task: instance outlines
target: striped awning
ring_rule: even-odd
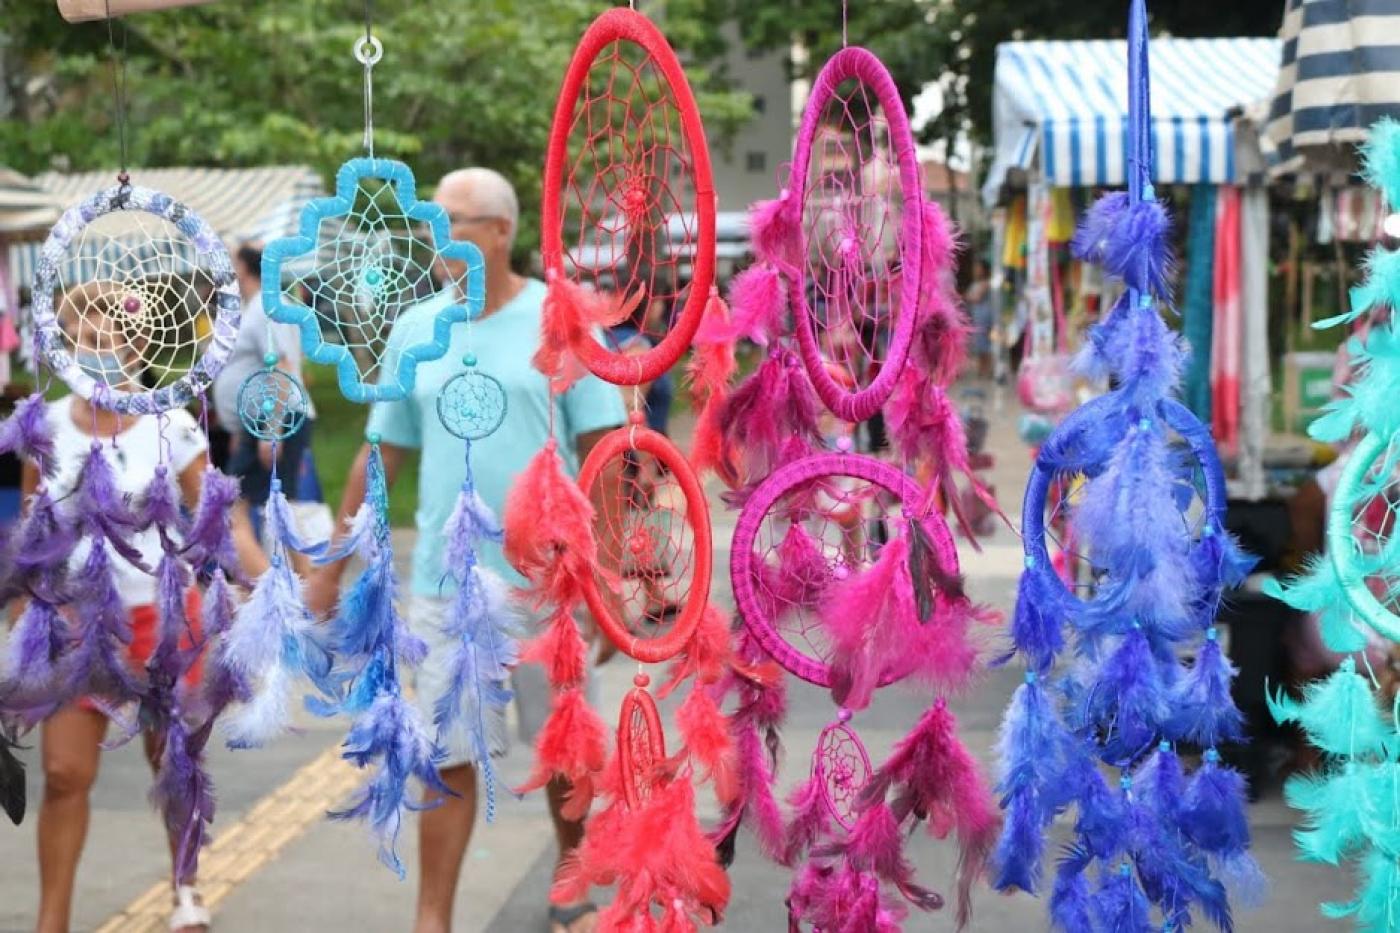
[[[264,240],[295,233],[300,211],[307,200],[325,193],[319,174],[302,165],[239,169],[195,168],[138,169],[131,172],[132,183],[163,191],[196,211],[229,245],[245,240]],[[116,172],[110,170],[75,174],[44,173],[33,180],[45,191],[59,198],[65,206],[113,184]],[[27,285],[32,280],[41,244],[37,242],[12,246],[10,260],[17,282]],[[82,263],[82,257],[74,256],[72,261]]]
[[[998,45],[993,94],[994,159],[983,194],[993,204],[1010,171],[1038,167],[1043,178],[1054,187],[1112,186],[1125,184],[1128,95],[1126,42],[1119,40],[1009,42]],[[1278,73],[1280,42],[1272,38],[1208,39],[1163,38],[1150,42],[1151,100],[1153,119],[1154,180],[1160,183],[1226,183],[1236,181],[1236,143],[1231,111],[1271,96]]]
[[[1354,146],[1366,140],[1369,127],[1384,116],[1400,117],[1400,0],[1288,0],[1281,35],[1283,40],[1282,63],[1265,131],[1266,153],[1271,174],[1348,171],[1355,168]]]

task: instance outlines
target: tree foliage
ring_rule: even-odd
[[[1120,38],[1126,33],[1127,0],[853,0],[846,5],[848,41],[870,47],[887,63],[907,104],[929,81],[943,84],[946,111],[925,132],[926,139],[949,138],[962,131],[984,140],[990,134],[992,85],[997,43],[1013,39]],[[796,41],[807,50],[806,65],[793,63],[796,74],[813,71],[842,45],[842,5],[837,0],[669,0],[668,13],[680,12],[689,23],[738,20],[745,43],[755,49],[786,49]],[[1149,10],[1154,31],[1183,36],[1250,36],[1275,34],[1281,21],[1283,0],[1238,0],[1221,4],[1204,4],[1197,0],[1150,0]],[[713,33],[687,37],[701,55],[715,55],[718,37]]]
[[[216,166],[311,164],[329,181],[340,161],[362,152],[362,70],[350,51],[363,30],[363,3],[347,0],[228,0],[210,5],[131,17],[116,29],[118,46],[127,32],[131,165]],[[564,68],[583,29],[605,6],[593,0],[419,0],[375,5],[374,31],[384,44],[384,57],[374,72],[375,152],[409,161],[425,188],[451,168],[473,164],[492,165],[516,183],[524,206],[522,252],[533,248],[545,141]],[[119,156],[106,23],[65,24],[52,0],[0,0],[0,73],[3,77],[0,163],[30,174],[50,169],[75,171],[116,166]],[[751,113],[747,95],[727,92],[709,72],[697,67],[692,72],[710,130],[723,134]],[[667,20],[685,35],[698,30],[673,16]]]

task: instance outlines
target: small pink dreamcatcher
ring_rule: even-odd
[[[983,616],[963,593],[956,551],[948,525],[936,514],[922,514],[926,496],[903,471],[870,458],[840,453],[807,457],[778,470],[748,497],[736,528],[730,567],[736,602],[751,638],[790,673],[831,690],[841,709],[817,742],[810,778],[791,795],[792,816],[785,826],[771,822],[771,772],[760,751],[756,759],[739,748],[741,798],[731,807],[721,833],[732,832],[747,809],[765,850],[782,863],[799,867],[788,900],[793,921],[832,931],[853,916],[865,918],[868,929],[886,929],[902,915],[903,907],[885,891],[888,885],[921,910],[941,907],[943,898],[918,886],[901,848],[904,832],[923,820],[938,837],[956,830],[964,856],[960,890],[960,916],[965,916],[967,894],[996,832],[996,809],[973,760],[956,738],[954,718],[939,700],[883,767],[875,770],[851,722],[853,712],[866,708],[879,687],[909,679],[943,692],[965,685],[977,660],[968,629]],[[891,532],[883,544],[873,531],[879,521]]]

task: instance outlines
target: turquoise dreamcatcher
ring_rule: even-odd
[[[1400,637],[1400,423],[1393,401],[1400,386],[1400,333],[1393,312],[1400,304],[1400,252],[1379,244],[1367,259],[1368,280],[1352,291],[1352,311],[1316,326],[1346,325],[1380,310],[1365,333],[1353,336],[1348,343],[1354,374],[1344,392],[1308,429],[1315,440],[1351,446],[1330,503],[1324,555],[1312,559],[1302,573],[1271,593],[1297,609],[1317,614],[1324,643],[1334,651],[1350,655],[1328,679],[1307,686],[1300,701],[1281,692],[1268,698],[1276,720],[1298,724],[1308,740],[1325,754],[1325,765],[1315,773],[1295,775],[1284,787],[1287,803],[1305,813],[1302,828],[1294,834],[1300,859],[1336,865],[1354,861],[1360,886],[1351,902],[1321,904],[1322,915],[1334,919],[1353,918],[1358,930],[1387,931],[1400,927],[1400,717],[1376,696],[1374,672],[1357,670],[1356,656],[1366,663],[1367,626],[1392,642]],[[1367,179],[1383,192],[1392,212],[1400,208],[1400,123],[1387,119],[1373,127],[1364,153]]]
[[[342,756],[360,767],[376,768],[358,797],[331,817],[367,819],[380,841],[380,860],[404,876],[395,845],[403,810],[419,806],[407,796],[410,777],[439,793],[450,793],[438,778],[439,745],[430,727],[402,691],[401,670],[424,660],[427,644],[410,632],[396,606],[398,583],[393,564],[386,480],[378,437],[370,434],[365,499],[342,539],[334,543],[304,541],[296,532],[279,489],[268,501],[274,564],[259,581],[245,614],[241,614],[225,642],[226,668],[243,679],[249,700],[229,724],[235,744],[260,744],[287,728],[289,687],[298,676],[309,677],[326,698],[308,697],[307,707],[319,715],[345,714],[353,718]],[[384,48],[373,33],[367,4],[365,34],[355,41],[354,56],[364,69],[365,156],[348,160],[338,171],[334,196],[311,201],[303,210],[297,235],[268,242],[263,255],[263,304],[271,321],[296,325],[309,360],[335,368],[341,394],[359,404],[401,400],[413,393],[418,364],[445,356],[453,326],[478,316],[484,304],[484,262],[475,245],[452,240],[448,216],[440,205],[418,200],[414,175],[407,165],[373,153],[372,76]],[[323,565],[357,555],[364,568],[345,595],[325,635],[315,635],[295,577],[284,555],[299,550]],[[298,424],[296,399],[305,400],[305,389],[270,365],[245,384],[240,400],[246,424],[254,434],[276,442]],[[475,543],[499,533],[488,511],[474,512],[453,554],[461,601],[485,596],[475,569]],[[506,633],[471,626],[471,614],[457,613],[449,623],[464,646],[464,668],[481,659],[474,638],[492,646]],[[503,690],[504,664],[514,660],[502,643],[504,661],[476,679],[478,708],[495,704]],[[444,702],[437,724],[440,735],[461,717]],[[445,271],[444,300],[427,301]],[[491,430],[504,417],[503,393]],[[471,366],[459,379],[481,376]],[[458,436],[485,436],[477,429]]]

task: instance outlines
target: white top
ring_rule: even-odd
[[[154,477],[157,465],[165,459],[174,479],[206,452],[207,442],[194,419],[186,410],[178,409],[166,414],[163,433],[159,418],[149,415],[123,421],[126,428],[112,441],[103,441],[102,452],[111,466],[117,492],[135,498],[141,495]],[[57,501],[73,492],[94,439],[77,425],[73,415],[74,396],[70,395],[47,405],[46,414],[54,436],[57,470],[48,487],[51,497]],[[110,551],[117,590],[126,607],[152,604],[156,598],[154,577]],[[153,571],[161,556],[159,532],[154,528],[134,535],[131,542],[145,562]],[[79,543],[70,560],[70,568],[80,568],[88,553],[88,542]]]

